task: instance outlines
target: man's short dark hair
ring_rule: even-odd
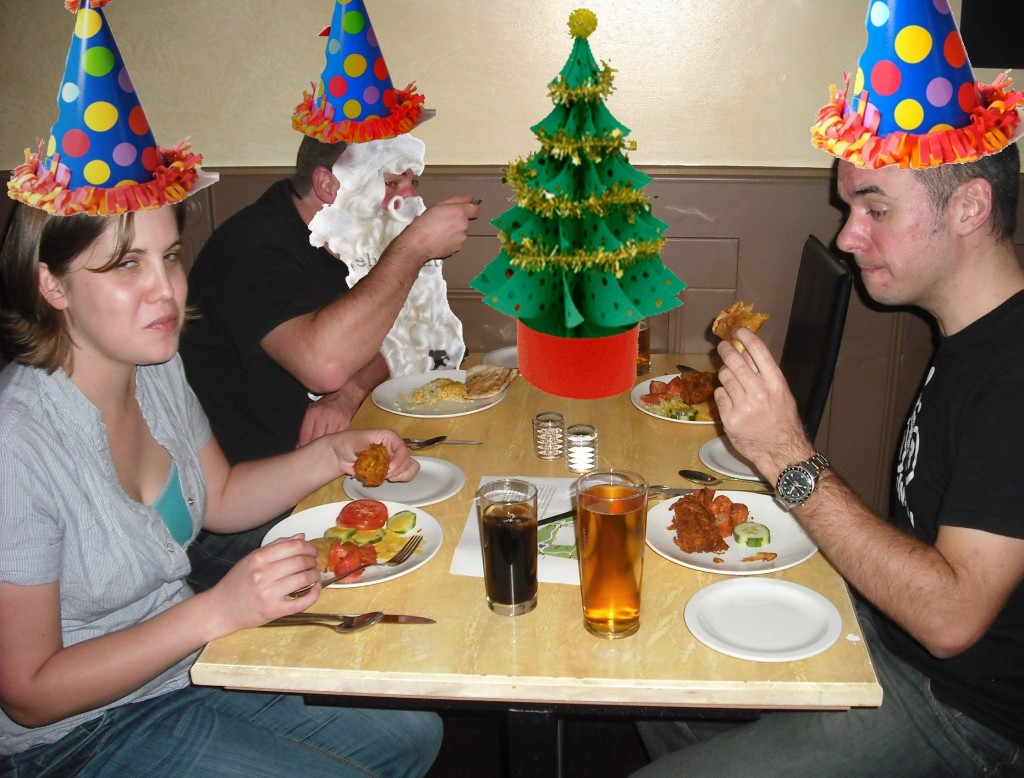
[[[1016,221],[1020,184],[1020,160],[1019,151],[1016,144],[1012,143],[1001,151],[971,162],[945,164],[934,168],[913,171],[927,192],[934,210],[939,213],[947,207],[953,195],[963,183],[975,178],[987,179],[992,188],[992,211],[990,231],[998,241],[1011,241],[1016,228]]]
[[[309,136],[303,136],[297,153],[295,174],[290,179],[292,188],[295,194],[300,197],[305,197],[312,190],[312,174],[318,168],[323,167],[331,170],[345,149],[347,145],[343,140],[335,143],[323,143]]]

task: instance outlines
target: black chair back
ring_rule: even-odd
[[[817,433],[832,384],[846,320],[852,285],[852,276],[848,267],[814,236],[810,235],[804,245],[793,300],[789,323],[780,362],[780,367],[789,384],[808,435],[812,441]]]

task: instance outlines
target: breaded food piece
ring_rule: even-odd
[[[694,372],[680,374],[679,398],[683,402],[692,406],[711,401],[716,387],[717,374],[713,372]]]
[[[381,485],[385,482],[389,469],[391,460],[389,452],[384,445],[375,443],[365,450],[358,452],[353,468],[355,478],[368,487],[376,487]]]
[[[728,550],[728,546],[719,531],[714,515],[709,507],[714,494],[713,490],[701,489],[676,501],[671,507],[674,517],[668,528],[675,531],[674,543],[685,553],[698,553],[707,552],[722,553]]]
[[[331,547],[333,543],[338,542],[330,538],[322,537],[309,540],[316,548],[316,563],[317,569],[321,572],[326,572],[328,569],[328,563]]]
[[[466,385],[462,382],[447,378],[435,378],[423,386],[413,390],[410,396],[410,402],[414,405],[431,405],[446,401],[455,401],[462,402],[467,400]]]
[[[722,339],[730,339],[734,347],[741,353],[745,350],[743,344],[731,336],[735,328],[744,327],[756,333],[770,317],[768,313],[754,313],[752,304],[747,306],[741,301],[736,301],[733,305],[718,314],[712,325],[712,333]]]

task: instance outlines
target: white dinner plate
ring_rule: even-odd
[[[407,561],[394,567],[368,567],[356,581],[349,583],[340,582],[333,584],[329,588],[353,588],[376,584],[406,575],[428,562],[440,549],[443,538],[443,531],[434,517],[418,508],[397,502],[382,501],[388,507],[389,517],[402,510],[412,510],[416,515],[416,527],[407,535],[422,534],[425,540]],[[294,514],[282,520],[269,531],[261,544],[266,545],[274,540],[291,536],[301,532],[309,540],[322,537],[325,531],[336,523],[336,519],[342,507],[351,501],[343,501],[317,506]],[[331,577],[331,573],[322,573],[323,578]]]
[[[640,399],[644,395],[649,394],[651,381],[657,380],[667,383],[678,376],[678,373],[674,373],[655,377],[641,382],[636,385],[631,392],[630,397],[632,403],[636,408],[645,413],[656,418],[673,422],[687,424],[707,425],[716,423],[712,420],[706,420],[694,421],[683,419],[676,419],[664,416],[657,413],[647,404]]]
[[[407,482],[387,482],[377,487],[367,487],[351,476],[345,478],[343,485],[344,490],[348,496],[354,499],[365,498],[397,502],[416,507],[421,507],[439,502],[448,498],[460,491],[465,482],[465,474],[459,467],[445,460],[429,457],[413,457],[420,465],[420,470],[412,480]]]
[[[835,643],[842,631],[842,619],[836,607],[822,595],[804,586],[777,579],[733,579],[712,584],[691,597],[684,610],[685,623],[695,638],[709,647],[724,654],[742,659],[764,662],[784,662],[809,658],[825,651]]]
[[[480,412],[495,405],[505,397],[505,390],[493,397],[461,401],[447,401],[431,405],[413,405],[409,399],[412,392],[437,378],[449,378],[456,381],[466,381],[466,370],[446,370],[400,376],[381,383],[372,391],[371,400],[376,406],[386,411],[400,415],[421,418],[443,418],[461,416]]]
[[[674,515],[670,508],[676,499],[666,499],[649,510],[647,520],[647,543],[658,554],[673,562],[696,570],[726,575],[755,575],[779,571],[792,567],[808,559],[817,551],[817,547],[792,516],[780,508],[772,496],[739,491],[716,491],[716,495],[724,494],[734,502],[746,504],[749,510],[749,519],[767,526],[771,534],[770,543],[761,548],[750,548],[737,543],[731,536],[725,540],[729,549],[720,555],[712,552],[690,553],[684,552],[674,542],[675,532],[668,527]],[[762,551],[776,553],[776,558],[771,561],[742,561]]]
[[[708,467],[724,475],[743,480],[760,481],[760,477],[749,462],[735,451],[725,437],[717,437],[702,445],[698,453],[700,461]]]
[[[482,364],[489,364],[509,368],[518,368],[518,357],[517,346],[510,346],[491,351],[484,356],[482,360]]]

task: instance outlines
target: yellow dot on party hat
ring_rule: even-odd
[[[83,116],[85,125],[90,129],[96,132],[104,132],[113,127],[117,120],[118,116],[117,108],[111,103],[102,101],[98,101],[89,105],[85,110]]]
[[[102,27],[102,16],[91,8],[78,13],[75,28],[75,35],[80,38],[85,39],[95,35]]]
[[[915,25],[908,25],[897,34],[894,43],[894,48],[898,56],[905,62],[915,64],[924,60],[930,52],[933,44],[932,37],[929,31],[923,27]]]
[[[367,61],[365,57],[359,54],[352,54],[344,59],[344,72],[349,76],[355,78],[362,76],[367,68]]]
[[[103,185],[109,180],[111,171],[109,166],[103,160],[93,160],[86,165],[83,170],[84,177],[88,183],[97,186]]]
[[[359,117],[362,111],[362,104],[357,100],[351,99],[344,103],[343,110],[347,119],[355,119]]]
[[[917,100],[909,99],[903,99],[897,106],[894,112],[894,119],[899,127],[903,130],[908,131],[916,130],[920,126],[924,119],[924,111],[922,106]]]

